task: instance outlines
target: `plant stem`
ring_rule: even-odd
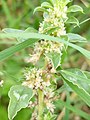
[[[43,91],[39,89],[38,92],[38,120],[43,120],[43,106],[44,96]]]

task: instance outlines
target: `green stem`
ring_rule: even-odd
[[[43,120],[43,106],[44,96],[43,91],[39,89],[38,92],[38,120]]]

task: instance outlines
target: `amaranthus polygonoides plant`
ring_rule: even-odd
[[[35,107],[35,112],[33,113],[32,120],[38,119],[39,120],[43,120],[56,119],[56,116],[54,115],[55,105],[53,104],[53,100],[55,96],[55,91],[57,87],[57,77],[54,75],[58,72],[56,71],[59,66],[61,66],[62,54],[63,54],[64,44],[59,42],[49,41],[45,39],[37,42],[35,44],[33,53],[28,61],[32,63],[35,66],[27,71],[25,71],[25,75],[26,81],[22,84],[29,87],[34,91],[36,97],[35,102],[37,105],[32,102],[30,102],[31,107]],[[34,12],[38,11],[42,11],[43,13],[43,20],[40,24],[39,29],[39,33],[50,35],[56,37],[58,37],[66,35],[66,32],[65,23],[70,20],[69,19],[68,15],[69,9],[73,10],[75,6],[72,7],[68,9],[67,4],[71,1],[67,0],[50,0],[49,2],[45,2],[41,4],[41,7],[37,7]],[[79,10],[82,12],[83,12],[82,8],[78,6],[76,6],[77,11]],[[41,60],[43,61],[42,66],[41,64]],[[73,17],[76,21],[78,21],[77,19]],[[33,114],[37,114],[36,116]],[[79,9],[77,9],[78,7]],[[78,25],[78,22],[77,23]],[[38,113],[35,113],[36,112]]]
[[[30,54],[30,56],[27,60],[27,62],[30,62],[33,66],[34,67],[27,68],[25,69],[24,74],[24,79],[25,79],[22,84],[22,86],[16,86],[11,88],[9,92],[10,101],[8,110],[9,114],[9,119],[13,119],[16,115],[19,110],[28,106],[31,110],[33,107],[33,111],[32,115],[31,120],[59,120],[59,117],[55,110],[56,110],[55,100],[59,98],[60,98],[60,96],[59,91],[65,88],[65,90],[69,91],[68,89],[72,88],[90,107],[90,95],[88,91],[88,87],[90,87],[86,84],[89,83],[90,85],[90,81],[84,82],[86,83],[80,83],[81,79],[89,79],[87,76],[88,72],[85,72],[78,69],[64,70],[62,70],[63,57],[65,54],[66,49],[67,51],[68,44],[66,45],[62,42],[56,41],[52,41],[45,39],[41,39],[36,42],[35,42],[32,54]],[[42,11],[43,13],[43,20],[40,24],[38,32],[39,34],[43,34],[59,38],[63,40],[63,39],[67,41],[74,42],[84,42],[85,40],[84,38],[76,34],[66,32],[66,24],[70,23],[76,25],[74,26],[79,26],[79,21],[75,18],[73,13],[72,17],[68,15],[72,15],[70,13],[78,12],[82,12],[83,14],[83,10],[80,6],[76,5],[75,5],[68,7],[68,4],[72,1],[68,0],[48,0],[47,2],[43,2],[40,7],[37,7],[34,11],[34,12],[38,11]],[[64,82],[63,81],[62,87],[58,89],[57,87],[59,79],[61,82],[61,78],[62,78]],[[86,119],[88,119],[88,115],[84,113],[85,114],[79,114]],[[78,115],[77,111],[72,110],[70,105],[70,109],[67,104],[66,106],[67,108],[77,113]],[[15,100],[16,107],[14,104],[13,106]],[[62,100],[60,102],[63,104]],[[15,111],[12,110],[14,109]]]

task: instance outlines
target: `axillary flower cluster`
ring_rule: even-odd
[[[35,42],[33,53],[34,54],[30,55],[30,59],[28,61],[32,63],[34,66],[34,68],[31,68],[26,71],[25,72],[25,77],[26,81],[23,82],[23,85],[27,86],[31,88],[35,91],[35,95],[38,95],[38,89],[39,89],[43,92],[44,96],[44,101],[43,101],[46,106],[46,107],[50,112],[54,112],[54,108],[55,108],[53,104],[54,91],[53,84],[56,85],[56,81],[55,77],[56,67],[55,69],[51,61],[48,57],[47,54],[50,53],[59,53],[60,57],[62,56],[62,50],[64,45],[62,43],[51,41],[45,40],[41,40],[36,43]],[[42,22],[41,24],[40,22],[39,33],[43,34],[47,34],[55,37],[59,37],[66,34],[65,25],[66,20],[68,19],[67,14],[67,7],[65,3],[59,0],[55,0],[58,2],[54,2],[54,4],[49,3],[49,2],[45,2],[45,4],[48,3],[48,6],[50,7],[45,6],[43,2],[41,6],[39,9],[42,8],[40,9],[44,10],[43,17],[44,18]],[[38,61],[40,60],[43,55],[45,63],[43,66],[44,67],[39,67],[39,65],[37,66]],[[38,8],[36,8],[36,11],[38,11]]]
[[[42,23],[40,23],[40,25],[39,32],[42,33],[48,34],[48,30],[50,32],[51,29],[51,34],[52,36],[56,36],[60,37],[61,35],[65,35],[66,33],[65,26],[64,25],[66,24],[64,24],[68,18],[66,12],[67,14],[67,6],[63,6],[63,5],[59,3],[58,5],[56,4],[53,5],[55,6],[46,10],[48,11],[45,11],[43,15],[44,19]]]

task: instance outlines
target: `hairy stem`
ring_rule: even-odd
[[[43,120],[43,106],[44,96],[43,91],[39,89],[38,92],[38,120]]]

